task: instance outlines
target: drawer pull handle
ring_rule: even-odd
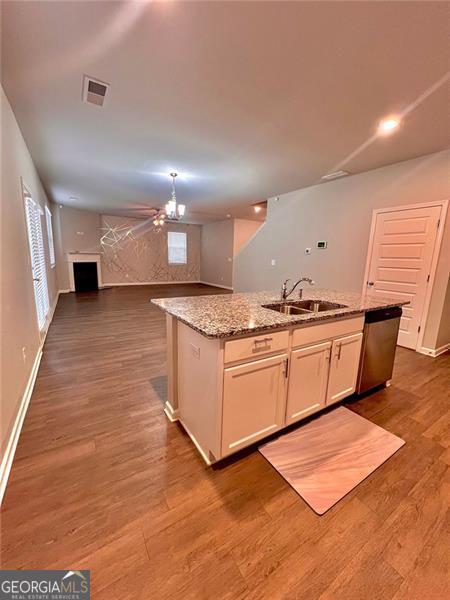
[[[257,346],[260,344],[266,345],[274,339],[271,337],[266,337],[266,338],[254,340],[254,345]]]

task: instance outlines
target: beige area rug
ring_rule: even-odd
[[[403,440],[344,407],[339,407],[259,448],[260,452],[317,514],[323,514],[381,465],[406,443]]]

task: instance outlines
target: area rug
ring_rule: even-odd
[[[403,440],[355,413],[343,407],[339,407],[334,410],[321,416],[259,448],[260,452],[279,473],[310,506],[317,514],[322,515],[372,473],[405,444]]]

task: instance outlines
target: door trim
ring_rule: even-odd
[[[428,208],[439,206],[441,207],[440,223],[438,229],[433,250],[432,259],[430,269],[430,277],[425,294],[425,298],[419,325],[420,329],[416,345],[415,351],[419,351],[422,347],[425,328],[429,310],[437,266],[446,221],[449,199],[439,201],[387,207],[373,210],[366,261],[362,290],[362,295],[367,295],[367,283],[373,250],[374,238],[377,216],[380,214],[405,210]]]

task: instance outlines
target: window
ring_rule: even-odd
[[[168,231],[168,260],[169,264],[187,264],[187,238],[186,233],[182,232],[174,232]]]
[[[52,215],[48,207],[46,205],[45,210],[48,242],[49,252],[50,264],[52,268],[55,266],[55,255],[53,238],[52,225]]]
[[[46,274],[46,267],[41,222],[41,213],[40,208],[33,200],[30,194],[24,189],[24,195],[26,220],[29,243],[32,272],[38,326],[41,331],[44,327],[49,309],[49,301]]]

